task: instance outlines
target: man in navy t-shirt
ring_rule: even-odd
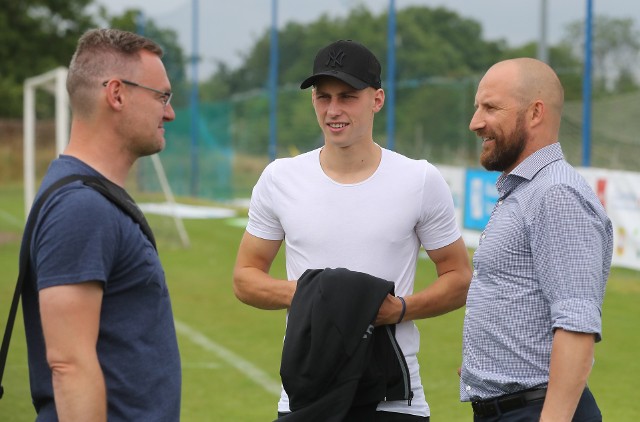
[[[132,218],[99,192],[78,181],[59,188],[44,203],[35,225],[30,252],[30,274],[23,293],[23,309],[28,347],[31,390],[38,421],[76,420],[93,421],[179,421],[180,414],[181,378],[180,360],[171,306],[163,269],[153,243]],[[138,158],[159,152],[165,147],[163,124],[176,118],[171,104],[170,83],[161,60],[162,50],[153,41],[129,32],[110,29],[90,30],[81,37],[69,68],[67,85],[73,116],[70,140],[65,152],[52,163],[42,183],[41,192],[62,177],[76,174],[103,177],[122,187],[131,167]]]

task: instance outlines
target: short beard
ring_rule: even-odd
[[[501,137],[494,136],[494,150],[490,153],[482,154],[480,158],[481,163],[484,168],[490,171],[498,171],[502,172],[506,169],[511,167],[518,159],[525,148],[527,135],[524,125],[525,115],[524,111],[518,114],[516,122],[516,126],[513,131],[509,136]]]

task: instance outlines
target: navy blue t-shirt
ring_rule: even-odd
[[[31,249],[31,277],[23,292],[23,311],[28,348],[31,390],[39,421],[57,421],[50,370],[47,363],[37,299],[37,290],[53,286],[94,281],[102,282],[104,290],[97,347],[98,357],[104,374],[107,391],[108,421],[178,421],[180,416],[181,378],[180,359],[171,305],[163,269],[156,250],[134,221],[103,195],[78,181],[62,187],[48,198],[41,210],[35,227]],[[63,155],[52,163],[43,181],[40,192],[57,180],[70,174],[99,175],[95,170],[75,158]],[[37,280],[37,288],[32,280]]]

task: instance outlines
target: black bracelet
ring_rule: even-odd
[[[396,324],[399,324],[403,319],[405,315],[406,309],[406,303],[403,297],[399,296],[396,297],[401,301],[402,305],[402,310],[399,318]]]

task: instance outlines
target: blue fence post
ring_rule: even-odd
[[[592,77],[591,73],[592,69],[592,20],[593,0],[586,0],[586,7],[585,32],[585,58],[583,80],[583,110],[582,133],[582,167],[591,167],[591,111]]]

